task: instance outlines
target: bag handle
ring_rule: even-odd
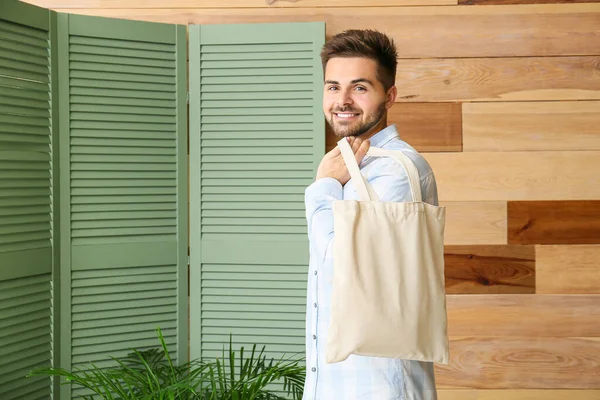
[[[365,201],[380,201],[372,187],[360,172],[355,156],[346,138],[344,138],[337,143],[355,186],[360,200]],[[407,174],[413,202],[422,202],[422,195],[421,191],[419,173],[416,167],[410,158],[401,151],[386,150],[381,148],[370,147],[366,156],[379,157],[391,157],[398,160]]]
[[[354,154],[346,138],[341,139],[343,140],[338,141],[338,145],[345,163],[356,188],[358,196],[361,201],[379,201],[379,198],[372,187],[364,178],[361,173]]]

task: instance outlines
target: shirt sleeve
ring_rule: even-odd
[[[331,248],[332,242],[334,235],[333,203],[334,201],[343,199],[343,188],[340,182],[333,178],[324,178],[316,181],[307,188],[305,192],[305,204],[309,241],[319,261],[323,263]]]
[[[391,167],[388,172],[380,175],[369,181],[375,191],[379,196],[382,202],[408,202],[413,201],[410,189],[408,178],[404,170],[400,166],[395,172]],[[438,199],[436,181],[432,172],[420,181],[423,202],[438,206]]]

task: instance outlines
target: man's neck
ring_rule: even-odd
[[[369,139],[384,129],[388,126],[386,117],[384,117],[379,123],[370,130],[364,134],[360,135],[360,138],[364,140]]]

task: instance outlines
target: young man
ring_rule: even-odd
[[[336,200],[355,200],[359,197],[337,146],[324,156],[317,171],[316,181],[306,189],[305,200],[310,246],[310,263],[308,283],[306,327],[306,351],[307,373],[303,400],[437,400],[433,363],[388,358],[368,357],[352,355],[345,361],[331,364],[324,362],[329,324],[333,276],[332,244],[334,239],[332,203]],[[338,139],[347,138],[364,175],[377,193],[381,201],[388,202],[412,201],[407,176],[399,162],[391,158],[365,157],[369,146],[402,151],[411,158],[419,172],[423,201],[438,205],[436,182],[430,166],[417,151],[401,139],[394,125],[387,126],[387,111],[393,106],[397,93],[395,82],[397,55],[394,43],[386,35],[370,30],[350,30],[334,36],[324,47],[321,56],[325,75],[323,109],[327,121]]]

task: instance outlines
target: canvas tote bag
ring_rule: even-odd
[[[392,157],[400,162],[407,174],[413,202],[380,202],[374,190],[362,175],[350,146],[345,138],[338,143],[360,200],[341,200],[333,202],[334,226],[333,259],[334,263],[330,326],[327,341],[326,362],[333,363],[345,360],[350,354],[435,362],[447,364],[449,359],[444,270],[444,250],[445,208],[423,203],[418,171],[411,159],[400,151],[392,151],[371,147],[366,156]]]

